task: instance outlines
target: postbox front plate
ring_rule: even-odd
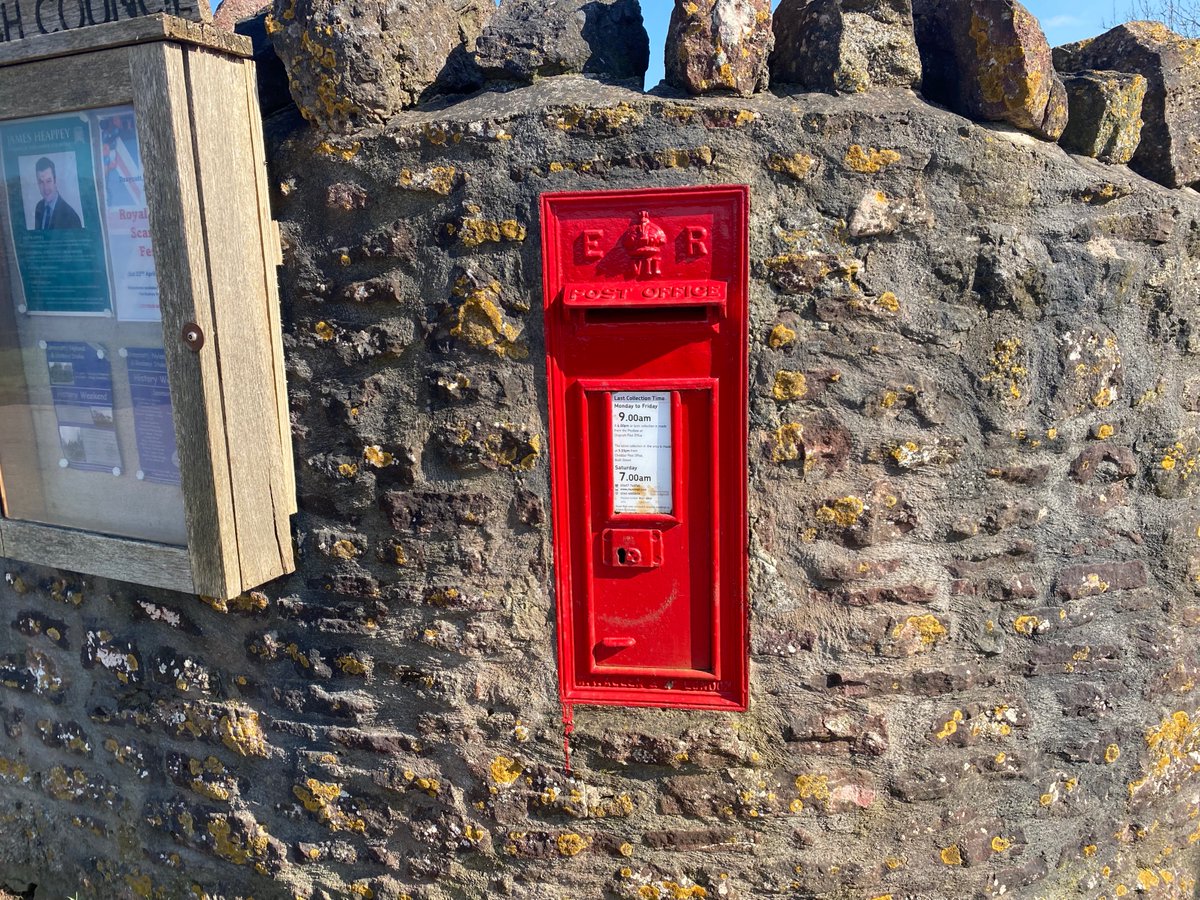
[[[744,710],[747,700],[746,574],[748,189],[742,185],[677,189],[547,194],[542,199],[544,280],[550,412],[560,684],[564,702]]]

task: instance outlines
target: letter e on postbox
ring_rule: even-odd
[[[560,689],[564,703],[742,710],[748,702],[747,671],[748,216],[750,191],[743,186],[543,194],[541,203]]]

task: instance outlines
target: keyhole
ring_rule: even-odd
[[[626,548],[618,548],[616,552],[618,564],[622,566],[626,564]]]

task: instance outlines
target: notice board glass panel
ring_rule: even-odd
[[[0,121],[0,434],[0,497],[6,517],[182,546],[187,543],[176,436],[173,419],[137,122],[131,105]]]

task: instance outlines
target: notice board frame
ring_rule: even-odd
[[[163,338],[180,465],[188,545],[182,547],[0,517],[0,557],[225,600],[295,570],[290,518],[297,510],[276,267],[283,263],[277,226],[271,217],[262,127],[249,39],[200,23],[160,14],[0,45],[0,121],[130,104],[134,109],[145,162],[145,189],[158,276]],[[17,354],[5,351],[15,339],[14,310],[0,303],[0,367],[11,366]],[[183,337],[198,330],[204,338],[198,348]],[[0,256],[0,280],[9,277]]]

